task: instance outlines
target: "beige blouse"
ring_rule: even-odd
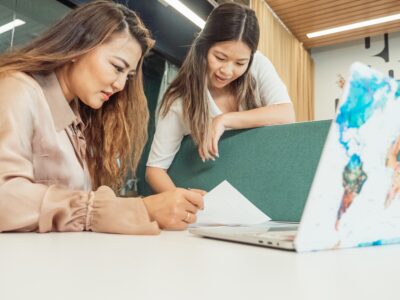
[[[36,231],[40,232],[59,231],[78,231],[91,230],[96,231],[93,225],[96,216],[103,215],[95,211],[102,205],[96,205],[97,201],[112,200],[117,197],[108,187],[102,187],[95,192],[91,192],[91,182],[85,158],[85,141],[82,133],[84,126],[74,105],[71,106],[65,98],[55,74],[31,77],[24,73],[15,73],[0,78],[0,232],[11,231]],[[144,204],[140,198],[131,198],[130,208],[132,208],[131,216],[134,220],[127,232],[137,234],[159,234],[159,228],[156,222],[151,222]],[[117,215],[112,217],[116,220],[121,216]]]

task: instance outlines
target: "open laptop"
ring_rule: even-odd
[[[351,66],[349,78],[346,83],[343,95],[330,129],[307,200],[300,224],[291,224],[272,222],[250,227],[202,227],[189,229],[191,233],[206,237],[298,251],[310,251],[400,243],[400,90],[396,81],[360,63],[355,63]]]

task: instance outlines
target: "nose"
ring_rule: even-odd
[[[220,72],[225,76],[223,77],[231,77],[233,72],[233,67],[231,63],[228,63],[226,64],[220,68]]]
[[[114,90],[114,92],[118,92],[124,89],[124,87],[126,83],[126,76],[124,75],[120,76],[118,76],[112,85],[112,87]]]

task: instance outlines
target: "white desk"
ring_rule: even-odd
[[[220,300],[231,299],[278,299],[335,300],[400,299],[400,246],[391,246],[300,254],[289,252],[195,237],[186,232],[164,232],[159,236],[127,236],[87,233],[17,234],[0,234],[0,300],[26,299],[66,299],[70,300],[79,299],[93,300],[108,299],[116,300],[123,299],[216,299]]]

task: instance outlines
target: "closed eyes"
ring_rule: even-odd
[[[113,66],[118,73],[124,73],[125,69],[124,67],[121,67],[117,65],[112,63]],[[136,71],[132,71],[132,72],[128,74],[126,79],[127,81],[133,79],[135,77],[136,73]]]
[[[114,64],[112,64],[116,71],[120,73],[123,73],[124,72],[124,68]]]

